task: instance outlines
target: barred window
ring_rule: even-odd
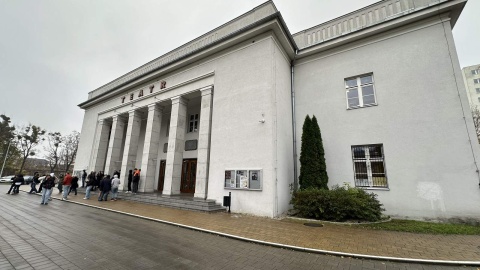
[[[351,78],[345,79],[345,83],[347,103],[347,108],[351,109],[356,108],[366,107],[368,106],[377,105],[374,87],[373,74],[369,74]]]
[[[388,184],[386,174],[384,162],[383,146],[381,143],[376,145],[366,145],[352,146],[352,155],[354,171],[355,185],[357,187],[388,188]]]

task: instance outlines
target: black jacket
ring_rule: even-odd
[[[107,177],[105,177],[100,183],[100,190],[103,192],[109,192],[111,189],[111,179]]]

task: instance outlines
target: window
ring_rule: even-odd
[[[388,185],[384,163],[383,144],[378,144],[376,145],[368,145],[352,146],[352,156],[354,168],[354,172],[355,184],[356,187],[379,188],[388,188]]]
[[[225,178],[224,187],[230,189],[240,189],[257,190],[261,190],[262,188],[261,170],[257,169],[250,170],[244,169],[226,169],[225,172]]]
[[[372,74],[368,75],[365,75],[357,77],[345,79],[345,83],[347,102],[347,106],[349,109],[356,108],[365,107],[369,106],[376,105],[376,100],[374,88],[373,83],[373,75]]]
[[[192,114],[191,116],[190,114],[189,121],[188,132],[197,132],[198,130],[198,125],[199,115],[197,114]]]
[[[474,79],[474,84],[480,84],[480,79]]]
[[[479,94],[480,94],[480,88],[476,88],[476,93]]]
[[[471,73],[472,71],[472,75],[476,75],[480,74],[480,70],[472,70]]]
[[[478,101],[480,102],[480,97],[478,97]]]

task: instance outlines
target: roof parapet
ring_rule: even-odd
[[[302,31],[293,35],[296,44],[301,49],[317,44],[345,35],[361,30],[368,27],[401,17],[410,13],[453,0],[384,0],[345,15]]]

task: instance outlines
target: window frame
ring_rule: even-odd
[[[384,145],[380,143],[376,144],[356,145],[351,145],[351,150],[353,170],[354,182],[355,187],[360,188],[366,189],[389,190],[389,185],[386,166],[384,150]],[[381,185],[375,185],[375,180],[373,175],[374,175],[372,168],[372,162],[382,162],[383,168],[383,172],[385,184]],[[356,163],[364,163],[365,163],[367,179],[357,179],[357,174],[356,167]],[[374,147],[379,146],[381,150],[381,158],[372,158],[370,155],[370,147]],[[356,158],[354,152],[356,148],[368,149],[368,154],[365,150],[365,158]],[[365,180],[368,185],[358,185],[358,183],[365,183]]]
[[[372,73],[368,73],[350,77],[345,78],[344,81],[345,93],[347,110],[370,107],[374,106],[378,106],[378,101],[376,96],[375,81],[373,74],[373,71]],[[374,103],[364,104],[363,87],[372,85],[373,93]],[[353,90],[351,89],[355,89],[358,91],[357,96],[359,105],[355,106],[350,106],[349,104],[349,100],[348,93],[349,95],[349,90]],[[361,78],[368,77],[369,75],[372,78],[371,83],[362,84],[361,82]],[[356,80],[356,84],[354,87],[350,87],[347,85],[347,81],[349,81],[353,80],[354,79]]]
[[[480,84],[480,78],[478,79],[473,79],[475,85],[476,84]]]
[[[473,69],[475,70],[471,70],[472,75],[479,75],[480,73],[480,69]]]
[[[199,126],[200,114],[198,113],[193,113],[195,114],[190,114],[188,115],[187,128],[187,133],[191,133],[198,132]],[[192,124],[192,128],[193,128],[191,131],[191,125],[189,124]],[[192,118],[193,115],[193,120]]]

